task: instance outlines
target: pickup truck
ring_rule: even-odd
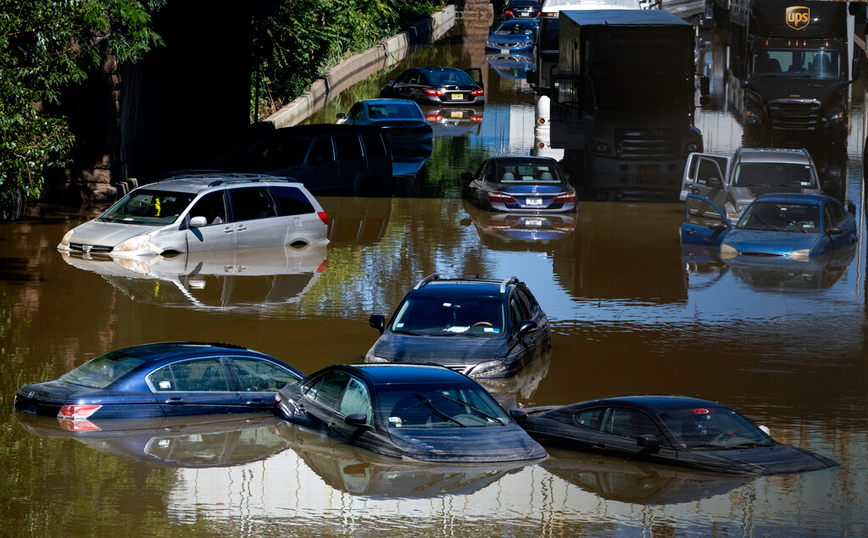
[[[821,194],[817,169],[808,151],[804,149],[755,148],[740,148],[731,156],[697,153],[689,154],[685,168],[680,197],[681,201],[685,201],[689,193],[707,198],[723,209],[730,220],[735,221],[749,204],[758,196],[768,193],[788,193]]]

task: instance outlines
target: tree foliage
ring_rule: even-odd
[[[13,197],[22,190],[29,196],[36,197],[42,191],[44,173],[49,168],[65,166],[68,154],[75,141],[65,118],[51,113],[52,105],[59,103],[64,89],[83,80],[99,66],[103,52],[110,51],[120,62],[140,59],[151,48],[162,44],[160,37],[150,28],[151,14],[164,5],[166,0],[0,0],[0,220],[9,218]]]

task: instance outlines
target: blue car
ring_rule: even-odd
[[[491,34],[487,40],[485,47],[486,53],[494,52],[503,54],[524,52],[529,53],[533,50],[539,26],[539,19],[514,19],[502,23]]]
[[[489,158],[481,164],[474,175],[468,172],[462,173],[461,178],[463,183],[462,196],[480,208],[490,211],[521,213],[565,213],[577,211],[577,193],[570,184],[558,161],[550,157],[530,156],[503,156]]]
[[[189,342],[170,342],[140,345],[111,351],[83,364],[55,380],[25,385],[18,390],[14,402],[15,408],[23,412],[57,417],[62,420],[85,420],[261,412],[273,412],[275,393],[289,383],[296,383],[304,376],[301,372],[268,355],[236,345]]]
[[[839,256],[846,256],[855,247],[857,240],[857,225],[855,219],[837,199],[826,195],[773,193],[760,196],[749,205],[734,226],[717,205],[705,198],[688,193],[685,203],[685,214],[681,229],[681,244],[720,246],[720,257],[724,260],[746,260],[777,264],[783,258],[795,263],[829,259]]]

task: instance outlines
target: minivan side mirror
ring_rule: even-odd
[[[385,325],[385,315],[371,315],[369,318],[369,325],[374,328],[378,330],[381,335],[384,333]]]
[[[190,224],[190,228],[197,228],[206,226],[207,222],[206,217],[202,216],[191,217]]]

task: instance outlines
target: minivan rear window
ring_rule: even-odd
[[[287,216],[294,215],[314,213],[315,211],[314,207],[302,191],[294,186],[280,186],[272,187],[273,192],[277,198],[283,214]]]

